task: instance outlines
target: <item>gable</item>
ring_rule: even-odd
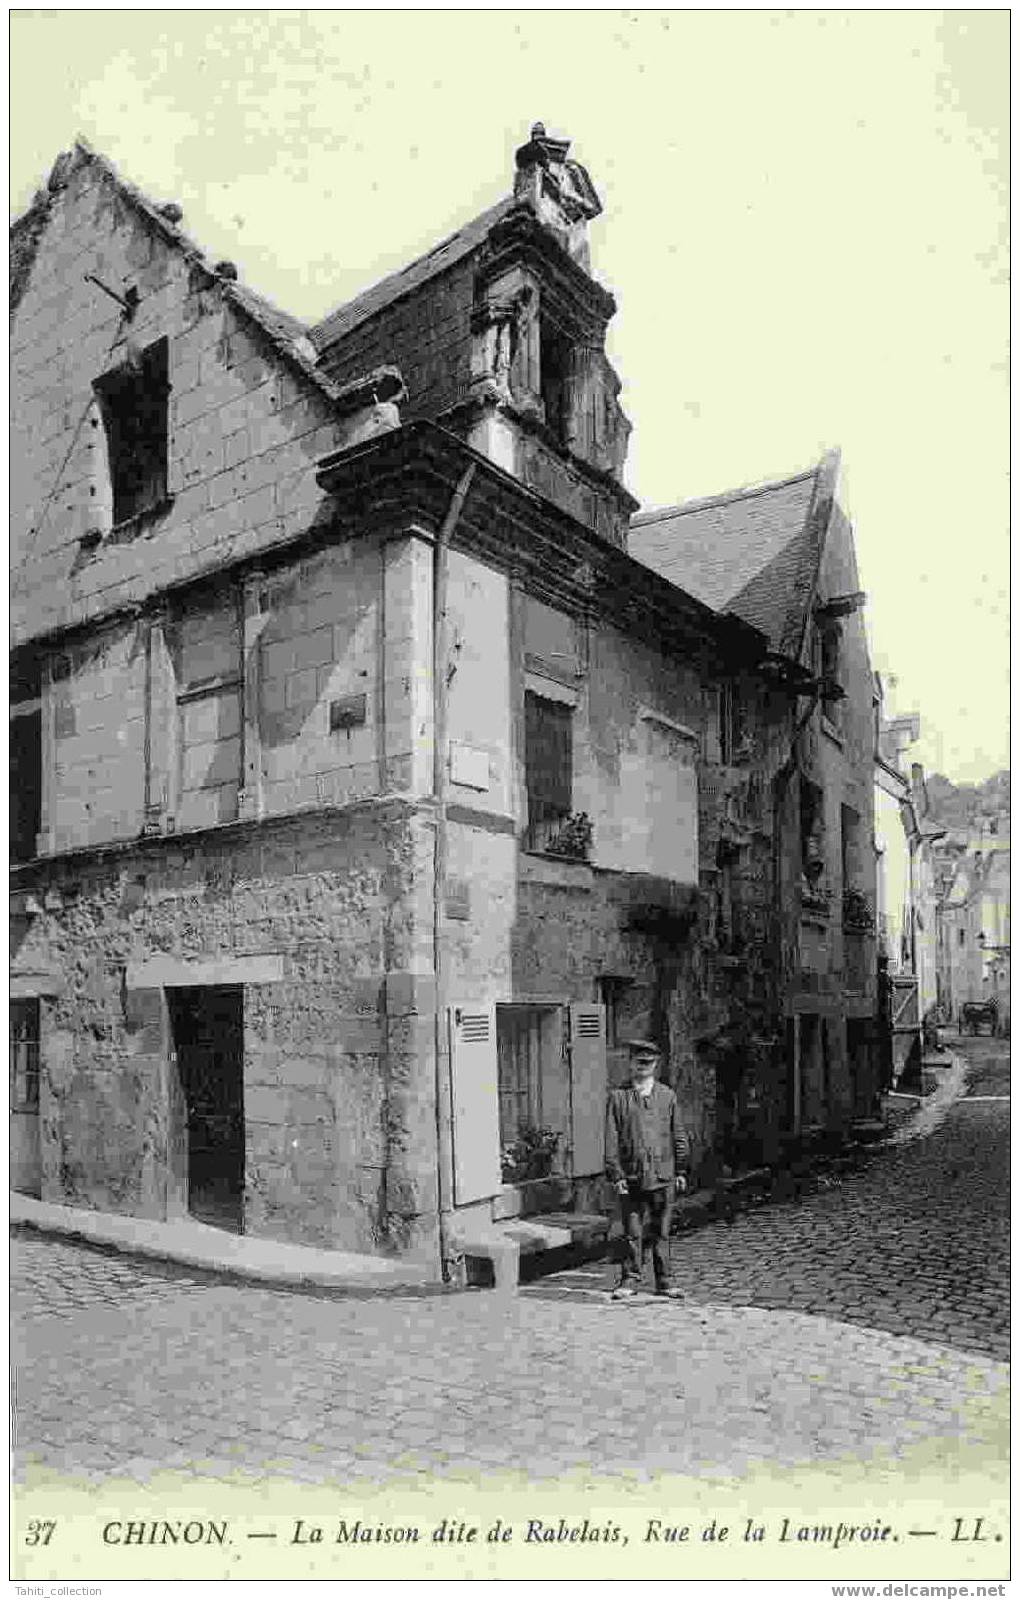
[[[12,631],[17,642],[137,603],[169,584],[179,584],[236,556],[269,547],[307,526],[325,500],[314,479],[315,462],[339,444],[332,385],[313,369],[314,351],[301,348],[302,326],[209,265],[174,222],[119,179],[109,164],[80,146],[69,163],[62,188],[50,195],[27,270],[22,266],[11,335],[11,485]],[[96,523],[108,459],[108,439],[94,385],[111,367],[128,366],[159,340],[168,341],[166,502],[161,511],[128,526],[109,525],[97,543],[83,537]],[[131,287],[137,292],[137,309],[129,319],[117,301]],[[33,228],[17,231],[26,252]]]

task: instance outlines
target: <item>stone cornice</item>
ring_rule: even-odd
[[[479,268],[483,279],[491,281],[520,263],[530,268],[557,300],[561,313],[566,313],[580,330],[602,331],[617,309],[614,297],[573,259],[552,232],[538,220],[528,206],[520,205],[495,224],[480,251]]]
[[[674,653],[701,656],[716,663],[749,665],[764,658],[768,645],[763,635],[737,617],[718,614],[594,532],[476,452],[455,435],[429,421],[420,420],[354,450],[335,453],[320,462],[316,480],[333,496],[337,520],[354,536],[416,525],[427,530],[440,526],[455,487],[468,461],[476,462],[475,478],[452,543],[512,577],[534,596],[578,615],[595,616],[648,642],[660,642]]]

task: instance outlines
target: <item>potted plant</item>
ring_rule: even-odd
[[[549,1177],[552,1173],[557,1152],[562,1136],[559,1132],[546,1127],[524,1124],[519,1129],[516,1139],[503,1147],[501,1154],[503,1182],[518,1183]]]

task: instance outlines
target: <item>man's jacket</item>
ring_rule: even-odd
[[[656,1080],[646,1101],[633,1087],[611,1090],[607,1110],[605,1146],[606,1175],[613,1184],[625,1179],[647,1189],[671,1183],[688,1164],[690,1149],[688,1138],[680,1122],[675,1093]]]

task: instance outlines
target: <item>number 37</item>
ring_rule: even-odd
[[[29,1546],[48,1545],[56,1525],[55,1520],[32,1520],[28,1522],[25,1538],[25,1544]]]

